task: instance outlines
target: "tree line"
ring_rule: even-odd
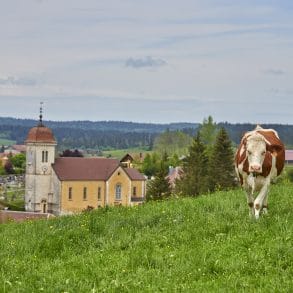
[[[151,151],[156,141],[157,145],[173,139],[166,150],[168,153],[173,151],[177,152],[183,146],[179,143],[189,140],[200,130],[201,126],[199,123],[183,123],[155,124],[114,121],[101,121],[97,122],[87,121],[71,121],[65,122],[49,121],[45,121],[45,125],[52,129],[57,140],[60,150],[80,148],[85,149],[121,149],[137,147],[148,147]],[[8,118],[0,117],[0,137],[3,138],[16,141],[17,144],[23,144],[29,129],[37,124],[36,120]],[[244,132],[255,128],[255,124],[231,124],[226,122],[216,124],[218,128],[224,127],[235,146],[239,142]],[[293,147],[293,125],[267,124],[263,124],[263,128],[272,128],[278,131],[280,137],[288,148]],[[178,133],[172,137],[167,134],[163,136],[160,135],[165,132],[171,134]],[[185,152],[188,150],[183,145]],[[175,150],[169,150],[175,146]]]

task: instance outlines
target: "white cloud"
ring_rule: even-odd
[[[264,70],[264,73],[269,75],[280,76],[285,74],[286,72],[284,70],[280,69],[271,68],[269,69]]]
[[[149,56],[142,58],[128,58],[125,63],[125,66],[128,67],[136,68],[155,67],[160,67],[168,64],[167,63],[165,60],[161,59],[154,59],[153,57]]]
[[[0,87],[1,85],[16,86],[35,86],[36,84],[36,80],[28,78],[23,77],[17,78],[19,77],[9,76],[5,78],[0,78]]]

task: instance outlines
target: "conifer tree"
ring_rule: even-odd
[[[232,143],[225,129],[221,128],[216,138],[216,140],[211,156],[209,164],[209,187],[212,192],[217,188],[222,189],[226,189],[235,186],[234,165],[234,156],[232,147]]]
[[[176,181],[176,192],[184,196],[195,196],[204,193],[208,192],[208,184],[207,180],[208,178],[207,174],[208,166],[208,159],[205,146],[201,140],[199,131],[197,135],[193,140],[193,142],[189,149],[189,154],[185,159],[183,163],[183,173],[180,180]]]
[[[167,198],[171,196],[171,189],[168,178],[167,179],[168,171],[168,157],[166,153],[164,153],[162,158],[160,162],[160,166],[158,170],[155,175],[155,178],[149,182],[147,189],[147,200],[162,200]]]
[[[199,129],[200,134],[202,142],[206,147],[206,152],[209,157],[211,156],[214,143],[215,143],[218,131],[217,125],[213,120],[212,116],[207,116],[209,117],[204,119],[202,124]]]

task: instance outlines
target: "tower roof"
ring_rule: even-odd
[[[25,142],[28,143],[33,143],[37,142],[44,143],[56,143],[52,130],[50,128],[46,127],[42,124],[35,127],[31,128],[28,134]]]

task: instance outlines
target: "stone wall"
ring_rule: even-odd
[[[27,220],[46,219],[54,217],[52,214],[46,213],[40,213],[26,212],[10,211],[4,210],[0,210],[0,223],[6,223],[10,221],[15,222],[21,222]]]

